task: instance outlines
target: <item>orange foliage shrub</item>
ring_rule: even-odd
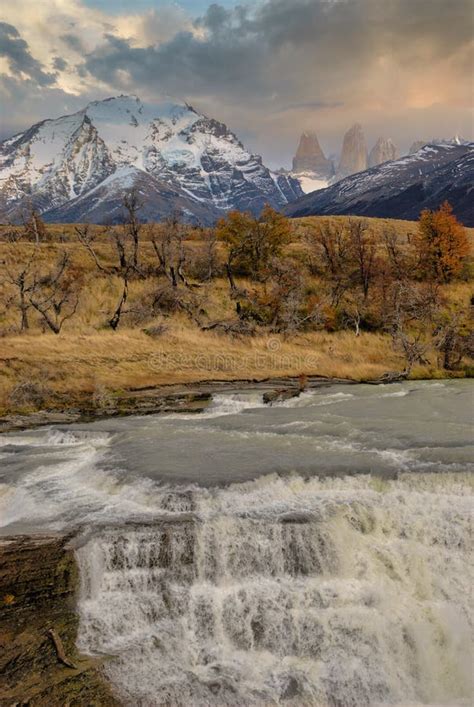
[[[448,282],[461,274],[469,251],[469,244],[466,230],[453,214],[451,205],[446,201],[437,211],[423,210],[420,216],[418,233],[415,238],[414,245],[417,251],[420,273],[422,277],[440,282]]]

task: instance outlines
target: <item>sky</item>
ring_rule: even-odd
[[[191,0],[19,0],[0,4],[0,140],[41,120],[77,111],[93,100],[130,92],[149,102],[165,97],[190,103],[197,109],[227,124],[250,149],[261,154],[271,167],[289,166],[301,131],[315,131],[326,154],[338,153],[344,132],[355,122],[362,123],[370,147],[379,136],[391,137],[404,153],[414,140],[459,135],[473,140],[474,50],[474,0],[254,0],[250,2]]]

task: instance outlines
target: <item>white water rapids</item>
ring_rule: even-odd
[[[272,408],[263,408],[258,396],[222,395],[205,415],[134,418],[8,435],[1,438],[0,519],[5,533],[78,528],[77,557],[81,576],[79,647],[85,653],[107,655],[103,668],[125,705],[141,707],[233,707],[283,705],[294,707],[364,707],[379,705],[471,705],[473,697],[472,522],[474,488],[469,418],[472,391],[463,384],[419,384],[372,388],[360,386],[320,391]]]

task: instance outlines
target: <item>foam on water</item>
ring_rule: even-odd
[[[239,414],[245,410],[264,407],[263,396],[261,393],[224,393],[220,394],[214,394],[210,405],[204,412],[189,415],[180,413],[174,413],[163,416],[163,419],[167,419],[194,420],[198,418],[203,420],[217,418],[223,416]]]
[[[111,523],[118,517],[124,520],[156,517],[162,513],[161,496],[163,490],[192,488],[197,485],[227,483],[273,472],[288,473],[295,470],[307,475],[376,472],[391,476],[407,471],[417,472],[449,470],[463,472],[470,468],[470,428],[459,414],[459,396],[468,389],[454,384],[411,383],[394,386],[357,386],[319,389],[269,407],[264,407],[260,392],[224,393],[216,395],[209,409],[203,414],[140,417],[65,428],[48,428],[0,436],[1,455],[0,482],[0,527],[7,533],[35,527],[58,529],[86,523]],[[407,413],[416,409],[412,422],[407,422]]]
[[[267,408],[258,393],[218,394],[205,414],[121,419],[59,429],[52,428],[1,436],[0,526],[7,533],[49,529],[85,528],[77,554],[81,579],[79,644],[82,651],[109,655],[104,668],[126,704],[141,707],[214,707],[285,704],[295,707],[366,707],[370,705],[466,705],[471,703],[472,615],[472,546],[473,476],[468,474],[470,431],[463,409],[467,388],[456,383],[320,389]],[[339,476],[315,476],[324,463]],[[214,472],[209,488],[201,481],[208,468]],[[245,459],[253,475],[238,475]],[[183,476],[182,456],[193,473]]]
[[[368,476],[305,480],[297,475],[284,479],[272,476],[222,489],[196,490],[178,498],[183,514],[168,522],[101,530],[77,551],[82,580],[80,607],[80,649],[117,656],[106,664],[106,673],[129,705],[264,705],[268,704],[354,706],[401,704],[456,704],[471,698],[472,612],[470,588],[472,481],[467,475],[422,475],[381,482]]]

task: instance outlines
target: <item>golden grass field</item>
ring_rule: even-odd
[[[155,284],[152,278],[130,282],[129,314],[114,333],[106,323],[119,297],[121,284],[118,278],[103,276],[96,270],[88,253],[74,238],[73,226],[50,226],[51,241],[40,245],[39,262],[52,263],[61,249],[67,249],[77,270],[86,279],[76,315],[65,323],[59,336],[45,330],[34,313],[30,314],[31,328],[22,334],[18,333],[19,312],[9,305],[0,309],[0,414],[16,411],[22,406],[13,402],[12,392],[20,385],[31,383],[44,388],[53,398],[56,394],[73,402],[76,396],[104,389],[110,391],[212,380],[259,380],[279,376],[317,375],[358,380],[375,379],[388,371],[400,371],[404,368],[403,358],[393,350],[390,336],[363,332],[358,338],[352,331],[325,332],[317,331],[288,336],[263,334],[254,337],[236,338],[210,331],[203,331],[183,314],[143,321],[134,319],[134,304],[149,296]],[[202,289],[207,318],[214,319],[232,317],[234,310],[226,280],[216,279]],[[318,216],[295,222],[295,240],[290,247],[295,257],[304,249],[300,235]],[[0,262],[10,248],[15,248],[19,259],[24,257],[33,246],[28,243],[7,244],[0,242]],[[470,283],[462,282],[450,286],[450,297],[463,301],[471,295]],[[414,369],[412,375],[419,377],[441,376],[434,357],[432,364]],[[416,230],[415,222],[389,221],[402,235]],[[113,250],[105,241],[96,248],[105,261],[113,262]],[[145,263],[154,260],[152,245],[145,237],[142,247],[142,258]],[[144,332],[157,324],[163,325],[163,333],[153,337]],[[377,232],[387,221],[381,219],[371,219],[372,226]]]

